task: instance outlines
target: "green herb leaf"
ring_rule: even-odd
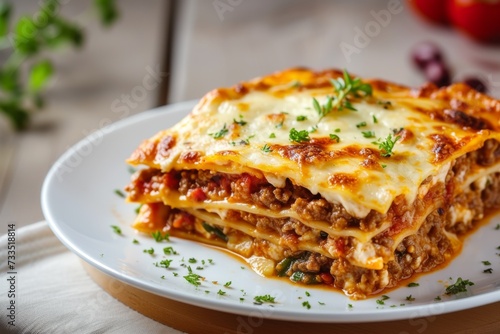
[[[121,190],[117,189],[114,190],[114,191],[116,195],[121,196],[119,197],[125,198],[126,196]]]
[[[266,144],[260,149],[264,152],[267,153],[272,152],[272,150],[268,144]]]
[[[303,121],[307,120],[307,116],[303,115],[300,115],[296,117],[296,120],[299,121]]]
[[[412,282],[407,285],[409,287],[418,287],[419,285],[419,283]]]
[[[302,306],[303,306],[308,309],[312,308],[311,307],[310,303],[308,301],[304,301],[302,304]]]
[[[467,286],[472,286],[475,284],[469,280],[463,280],[460,276],[455,283],[447,287],[445,293],[448,295],[452,295],[457,294],[461,292],[466,292],[467,290]]]
[[[483,273],[487,273],[491,274],[493,271],[493,269],[492,268],[488,268],[488,269],[483,270]]]
[[[133,239],[132,243],[133,241],[133,244],[139,244],[139,241],[137,239]]]
[[[412,295],[410,295],[406,297],[406,300],[409,301],[415,301],[415,299],[416,298],[412,297]]]
[[[363,137],[368,138],[374,138],[375,136],[375,132],[373,131],[362,131],[362,133]]]
[[[381,156],[384,157],[390,157],[393,153],[393,149],[396,143],[400,138],[399,136],[393,138],[391,134],[389,134],[383,142],[380,138],[377,142],[372,142],[372,144],[378,145],[378,146],[381,151]]]
[[[363,122],[361,122],[357,124],[356,125],[357,128],[359,128],[367,126],[367,124],[364,120]]]
[[[337,142],[337,143],[340,142],[340,137],[338,135],[334,134],[329,134],[330,139],[331,139]]]
[[[275,298],[268,294],[264,295],[262,295],[256,296],[254,297],[254,301],[258,303],[276,303]]]
[[[164,240],[169,241],[169,233],[162,234],[161,231],[154,231],[153,233],[152,231],[152,236],[155,240],[156,242],[160,242]]]
[[[201,283],[200,281],[203,277],[193,272],[190,266],[188,266],[188,275],[184,276],[183,276],[186,281],[193,285],[197,287],[197,286],[201,285]]]
[[[0,38],[7,36],[9,29],[9,24],[10,20],[11,10],[12,9],[10,3],[3,1],[0,4]]]
[[[219,290],[217,293],[217,294],[222,296],[226,294],[226,292],[220,289]]]
[[[122,231],[120,227],[116,225],[111,225],[111,226],[115,233],[121,235],[122,233]]]
[[[165,255],[178,255],[178,252],[174,250],[172,246],[167,247],[163,248],[163,251]]]
[[[228,132],[228,130],[226,126],[226,124],[225,122],[222,129],[215,133],[209,133],[209,136],[213,137],[215,139],[219,139],[225,136]]]
[[[42,60],[32,66],[29,74],[28,83],[29,91],[36,92],[42,89],[46,84],[54,72],[52,63],[48,60]]]
[[[378,120],[375,115],[372,115],[373,124],[374,122],[375,124],[378,123]]]
[[[299,143],[309,141],[310,139],[308,131],[306,130],[297,131],[294,127],[290,131],[289,136],[289,140],[293,142]]]
[[[149,253],[147,254],[153,255],[155,251],[154,252],[154,248],[151,247],[150,249],[144,249],[143,252],[145,253]]]
[[[269,136],[269,138],[276,138],[276,137],[275,133],[271,133]]]
[[[114,0],[94,0],[94,2],[95,6],[98,11],[101,21],[104,26],[109,26],[116,21],[116,20],[119,16],[119,13],[116,5]]]
[[[485,265],[490,265],[492,264],[488,261],[480,261]]]
[[[243,120],[243,116],[241,115],[239,115],[240,119],[238,122],[236,119],[233,119],[233,123],[237,124],[241,126],[243,126],[247,124],[247,122]]]

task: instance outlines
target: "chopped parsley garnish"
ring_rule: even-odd
[[[383,168],[386,168],[388,166],[385,164],[381,164],[382,169]]]
[[[254,299],[257,303],[275,303],[275,298],[268,294],[265,295],[255,296]]]
[[[169,234],[167,233],[166,232],[163,236],[162,233],[159,231],[155,231],[151,233],[156,242],[160,242],[164,240],[169,241]]]
[[[375,124],[378,123],[378,120],[375,115],[372,115],[373,124],[374,122]]]
[[[166,279],[164,275],[163,276],[162,274],[161,279]]]
[[[219,139],[225,136],[228,132],[228,130],[226,126],[226,124],[225,122],[222,129],[215,133],[209,133],[209,136],[213,137],[215,139]]]
[[[243,116],[241,115],[239,115],[240,120],[238,121],[235,119],[233,119],[233,121],[234,123],[239,125],[242,126],[246,125],[247,123],[247,122],[243,120]]]
[[[212,259],[208,259],[208,262],[211,264],[213,264],[213,260]]]
[[[217,294],[222,296],[226,294],[226,292],[221,290],[220,288],[218,292],[217,293]]]
[[[244,301],[245,299],[242,297],[240,297],[240,301]]]
[[[318,300],[318,304],[323,306],[324,305],[326,304],[323,302],[319,302]]]
[[[329,134],[330,139],[331,139],[337,142],[337,143],[340,142],[340,137],[338,135],[334,134]]]
[[[296,117],[296,120],[299,121],[303,121],[307,120],[307,116],[303,115],[300,115]]]
[[[363,122],[361,122],[357,124],[356,125],[357,128],[359,128],[367,126],[367,124],[364,120]]]
[[[382,105],[384,109],[387,109],[392,106],[392,103],[389,101],[383,101],[379,100],[377,103],[380,105]]]
[[[142,204],[140,205],[134,209],[134,210],[137,215],[139,213],[142,206]]]
[[[372,144],[378,145],[378,146],[381,151],[381,156],[384,157],[390,157],[393,153],[393,149],[396,143],[400,138],[399,136],[393,138],[391,134],[389,134],[383,142],[380,138],[378,141],[372,142]]]
[[[159,262],[159,265],[158,262],[155,264],[157,267],[169,268],[171,263],[174,260],[168,259],[164,259]]]
[[[362,131],[363,137],[368,138],[374,138],[375,136],[375,132],[373,131]]]
[[[225,287],[229,287],[232,283],[232,281],[229,281],[224,284]]]
[[[441,300],[441,297],[440,296],[436,296],[434,299],[434,300],[439,301]]]
[[[201,266],[197,266],[196,269],[198,270],[202,270],[205,269]]]
[[[418,287],[419,285],[419,283],[412,282],[407,285],[409,287]]]
[[[353,308],[353,305],[352,304],[348,304],[348,308],[351,309]]]
[[[483,270],[483,273],[487,273],[491,274],[493,271],[493,269],[492,268],[488,268],[488,269]]]
[[[201,285],[200,281],[202,278],[203,277],[199,275],[192,272],[192,270],[190,266],[188,266],[188,275],[182,277],[187,280],[186,281],[193,285],[197,287],[197,286]]]
[[[311,294],[307,291],[305,291],[305,295],[309,297],[310,295]]]
[[[139,241],[137,239],[133,239],[132,243],[135,244],[139,244]]]
[[[191,263],[195,263],[198,261],[194,258],[189,258],[188,262]]]
[[[490,265],[492,264],[488,261],[480,261],[484,264],[482,265]]]
[[[124,198],[126,197],[124,193],[120,190],[119,189],[115,189],[114,192],[115,194],[123,198]]]
[[[152,247],[149,249],[144,249],[143,252],[145,253],[149,253],[147,254],[153,255],[155,251],[154,250]]]
[[[412,295],[410,295],[406,297],[406,300],[409,301],[415,301],[415,299],[416,298],[412,297]]]
[[[500,230],[500,224],[497,224],[495,228],[495,230]]]
[[[339,128],[337,128],[333,131],[336,133],[340,133],[341,131],[341,129]]]
[[[447,295],[451,295],[456,294],[462,292],[466,292],[467,290],[467,286],[472,286],[475,284],[469,280],[463,280],[460,276],[455,283],[447,287],[445,292]]]
[[[174,250],[172,246],[167,247],[163,248],[163,251],[165,255],[169,255],[173,254],[174,255],[178,255],[178,252]]]
[[[266,144],[260,149],[264,152],[267,153],[272,152],[272,150],[268,144]]]
[[[312,308],[311,307],[310,303],[308,301],[304,301],[302,304],[302,306],[306,307],[308,309]]]
[[[111,225],[112,228],[115,233],[121,235],[122,233],[122,231],[120,227],[116,225]]]
[[[269,136],[269,138],[276,138],[276,137],[275,133],[271,133]]]
[[[299,143],[308,141],[310,140],[309,136],[309,132],[306,130],[297,131],[294,127],[290,131],[289,136],[289,140],[293,142]]]
[[[385,302],[384,301],[390,298],[390,297],[386,295],[382,295],[381,298],[381,299],[376,300],[376,303],[380,305],[385,305]]]
[[[173,274],[176,278],[178,275],[178,273],[177,272],[173,272]]]

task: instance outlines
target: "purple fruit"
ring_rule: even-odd
[[[466,84],[477,91],[483,93],[487,92],[487,88],[485,83],[479,79],[474,77],[468,77],[463,80],[463,82]]]
[[[442,62],[435,61],[427,64],[424,70],[425,76],[427,80],[435,84],[440,87],[449,85],[451,81],[450,80],[450,74],[447,68]]]
[[[443,58],[440,49],[434,44],[430,42],[421,42],[414,47],[412,51],[412,58],[417,67],[424,71],[427,65],[433,62],[441,62]]]

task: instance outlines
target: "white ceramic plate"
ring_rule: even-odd
[[[383,321],[431,316],[478,306],[500,300],[500,241],[500,230],[494,229],[500,221],[498,217],[492,219],[466,240],[462,253],[444,269],[417,278],[418,287],[404,287],[385,293],[389,297],[382,305],[376,302],[378,298],[361,301],[351,301],[341,293],[313,286],[299,286],[282,279],[266,279],[259,276],[238,259],[221,251],[188,241],[171,238],[170,242],[157,243],[150,237],[137,234],[130,226],[135,214],[135,205],[127,203],[113,191],[123,188],[131,178],[125,160],[141,141],[177,122],[192,108],[193,102],[164,107],[129,118],[108,126],[80,142],[63,155],[51,169],[44,183],[42,194],[42,205],[45,216],[56,235],[69,249],[100,270],[131,285],[168,298],[212,309],[255,317],[314,322],[354,322]],[[475,283],[468,292],[449,297],[444,295],[446,284],[454,283],[459,276]],[[206,280],[197,288],[185,280],[188,265]],[[268,294],[275,298],[277,303],[257,305],[253,303],[254,296]],[[173,260],[169,269],[157,267],[153,264],[167,258]],[[163,247],[172,246],[180,255],[163,255]],[[115,234],[110,225],[120,225],[123,235]],[[142,252],[153,247],[155,255]],[[494,269],[491,275],[482,271],[488,268]],[[486,266],[481,261],[490,261],[491,265]],[[197,263],[190,263],[188,259],[196,259]],[[231,282],[230,287],[224,287],[225,282]],[[410,294],[413,301],[405,300]],[[135,238],[140,244],[133,244]],[[438,295],[442,300],[436,301]]]

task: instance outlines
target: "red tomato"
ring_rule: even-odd
[[[487,42],[500,41],[500,0],[449,0],[448,5],[448,12],[450,20],[454,26],[463,31],[470,36],[477,40]]]
[[[426,19],[432,22],[442,24],[447,24],[449,20],[448,21],[447,8],[447,0],[409,0],[414,9]]]

